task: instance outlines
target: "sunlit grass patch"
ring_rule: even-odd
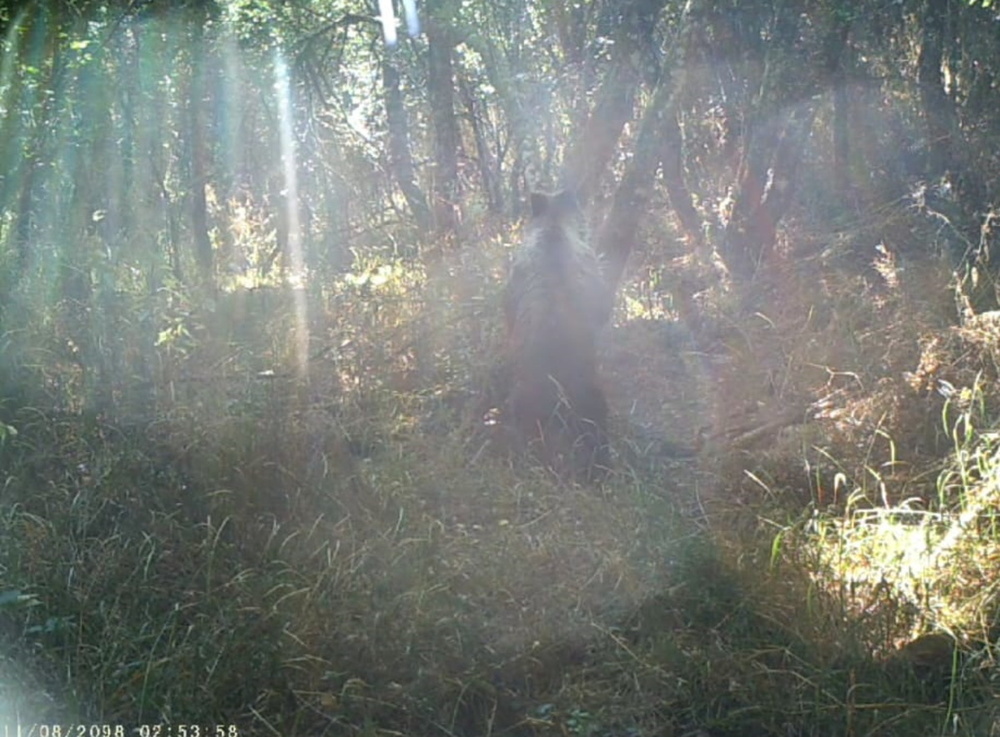
[[[863,610],[879,599],[879,591],[890,592],[900,610],[900,627],[891,641],[871,644],[884,652],[925,631],[949,632],[966,644],[990,642],[997,636],[999,594],[992,582],[1000,561],[1000,526],[996,517],[1000,495],[1000,435],[986,428],[980,404],[972,399],[981,390],[973,388],[959,391],[944,418],[956,447],[938,477],[937,499],[913,499],[888,504],[883,493],[879,504],[863,488],[853,492],[841,518],[817,517],[811,526],[817,537],[817,553],[822,565],[819,577],[842,585],[852,610]]]

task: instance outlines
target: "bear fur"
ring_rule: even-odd
[[[610,315],[611,295],[603,275],[600,260],[588,241],[585,219],[573,192],[566,190],[551,194],[534,192],[531,197],[531,213],[522,243],[515,255],[504,295],[504,307],[508,338],[508,357],[511,379],[506,411],[519,435],[554,469],[592,478],[608,467],[610,458],[607,437],[608,407],[598,379],[596,347],[597,334]]]

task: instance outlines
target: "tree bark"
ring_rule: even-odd
[[[833,91],[833,130],[832,134],[833,156],[833,179],[836,195],[842,199],[848,195],[851,183],[849,166],[850,156],[849,131],[850,109],[850,99],[843,78],[840,78]]]
[[[968,146],[960,126],[957,106],[946,90],[943,68],[943,61],[946,41],[954,43],[954,39],[946,38],[949,6],[945,0],[926,0],[922,17],[922,42],[918,60],[918,84],[927,140],[927,174],[932,179],[938,179],[950,173],[962,217],[955,223],[957,228],[965,233],[966,239],[973,242],[980,237],[978,215],[984,207],[985,187],[976,162],[970,161],[967,155]],[[959,258],[966,250],[965,245],[957,245],[953,248]]]
[[[849,192],[850,184],[849,159],[850,155],[849,138],[850,101],[847,89],[848,42],[853,15],[835,10],[832,20],[835,29],[829,35],[825,54],[827,70],[833,90],[832,146],[833,150],[833,184],[837,196],[842,202]]]
[[[722,256],[734,279],[745,282],[752,278],[758,266],[766,260],[774,246],[778,226],[794,197],[798,168],[807,139],[815,119],[816,109],[814,102],[806,102],[780,118],[763,121],[747,140],[748,148],[732,216],[725,230],[721,250]]]
[[[460,144],[454,102],[454,76],[452,54],[454,44],[452,31],[437,8],[437,13],[431,10],[425,26],[428,44],[428,95],[431,113],[434,143],[434,161],[432,191],[434,223],[437,230],[444,235],[456,235],[458,222],[458,152]]]
[[[594,190],[601,173],[607,170],[626,122],[632,118],[636,93],[643,78],[655,79],[660,72],[658,61],[652,55],[652,32],[658,16],[665,4],[665,0],[634,0],[621,10],[622,19],[614,35],[614,58],[596,96],[597,102],[581,134],[567,154],[564,168],[563,185],[575,188],[584,198]]]
[[[691,193],[684,174],[683,148],[683,137],[677,118],[676,110],[670,110],[662,122],[662,134],[658,157],[664,182],[671,204],[677,216],[686,237],[691,244],[699,244],[703,239],[702,220],[694,205]]]
[[[918,59],[918,83],[927,139],[927,171],[931,177],[941,177],[952,166],[952,138],[956,125],[954,111],[945,91],[942,67],[944,37],[946,28],[948,3],[942,0],[926,0],[922,16],[922,41]]]
[[[45,167],[52,167],[51,142],[52,133],[49,124],[61,105],[66,85],[67,67],[60,37],[62,30],[52,10],[43,10],[33,18],[34,24],[28,34],[31,57],[23,62],[38,69],[46,68],[46,59],[51,58],[47,83],[38,87],[50,93],[41,95],[34,129],[29,129],[30,136],[20,170],[16,177],[21,183],[14,215],[13,235],[16,257],[14,272],[18,275],[28,268],[31,258],[31,247],[37,216],[37,204],[36,199],[39,176]]]
[[[672,84],[661,81],[652,100],[646,110],[641,122],[634,155],[614,195],[610,211],[598,234],[596,247],[605,262],[605,277],[609,287],[612,291],[616,288],[635,243],[639,224],[650,200],[653,181],[659,159],[661,142],[669,137],[667,130],[676,114],[673,104]]]
[[[208,173],[207,160],[209,152],[205,137],[206,117],[204,111],[206,90],[205,83],[206,46],[204,42],[204,18],[197,13],[192,20],[192,73],[188,111],[188,123],[190,166],[189,188],[191,200],[189,214],[193,240],[195,261],[198,266],[200,287],[214,288],[214,257],[209,231],[206,190]]]
[[[393,174],[421,233],[428,233],[432,227],[432,219],[425,194],[418,186],[415,169],[410,149],[407,118],[400,86],[399,74],[390,50],[386,50],[386,54],[382,64],[382,76],[387,118],[389,159]]]
[[[484,124],[479,105],[468,81],[460,77],[459,84],[463,105],[467,119],[471,128],[476,148],[477,167],[479,171],[482,187],[485,193],[488,213],[500,215],[503,211],[503,193],[501,185],[499,168],[500,162],[493,154],[487,142],[486,136],[483,130]]]

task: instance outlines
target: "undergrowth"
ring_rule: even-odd
[[[431,274],[399,260],[364,264],[327,293],[309,295],[310,373],[300,373],[293,333],[300,328],[288,295],[216,304],[212,318],[160,336],[164,366],[153,416],[134,418],[82,413],[35,392],[0,407],[0,633],[5,647],[0,702],[9,725],[49,722],[235,724],[243,734],[464,735],[985,735],[997,732],[997,449],[993,379],[971,380],[948,341],[964,341],[929,317],[903,322],[916,308],[902,276],[893,292],[828,278],[820,297],[785,271],[782,300],[817,300],[817,308],[731,319],[710,348],[654,326],[620,325],[608,333],[605,373],[644,390],[667,375],[676,404],[708,393],[711,442],[695,460],[673,452],[704,418],[676,418],[676,433],[657,434],[672,398],[616,399],[616,469],[596,488],[571,485],[509,452],[495,428],[481,420],[499,346],[496,287],[504,254],[494,247]],[[735,430],[735,399],[768,394],[813,408],[808,416]],[[932,416],[949,445],[912,452],[911,437],[932,437],[905,419]],[[33,365],[28,342],[7,360]],[[955,370],[932,376],[928,345],[941,365]],[[82,391],[72,377],[50,386]]]

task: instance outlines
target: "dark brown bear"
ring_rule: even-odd
[[[511,389],[506,408],[513,425],[547,464],[557,471],[593,478],[608,467],[609,457],[606,429],[609,409],[598,382],[595,344],[597,333],[611,311],[610,293],[603,278],[600,261],[587,240],[586,225],[575,195],[569,190],[552,194],[536,193],[531,196],[531,215],[522,245],[516,252],[504,297],[504,308],[508,330]]]

